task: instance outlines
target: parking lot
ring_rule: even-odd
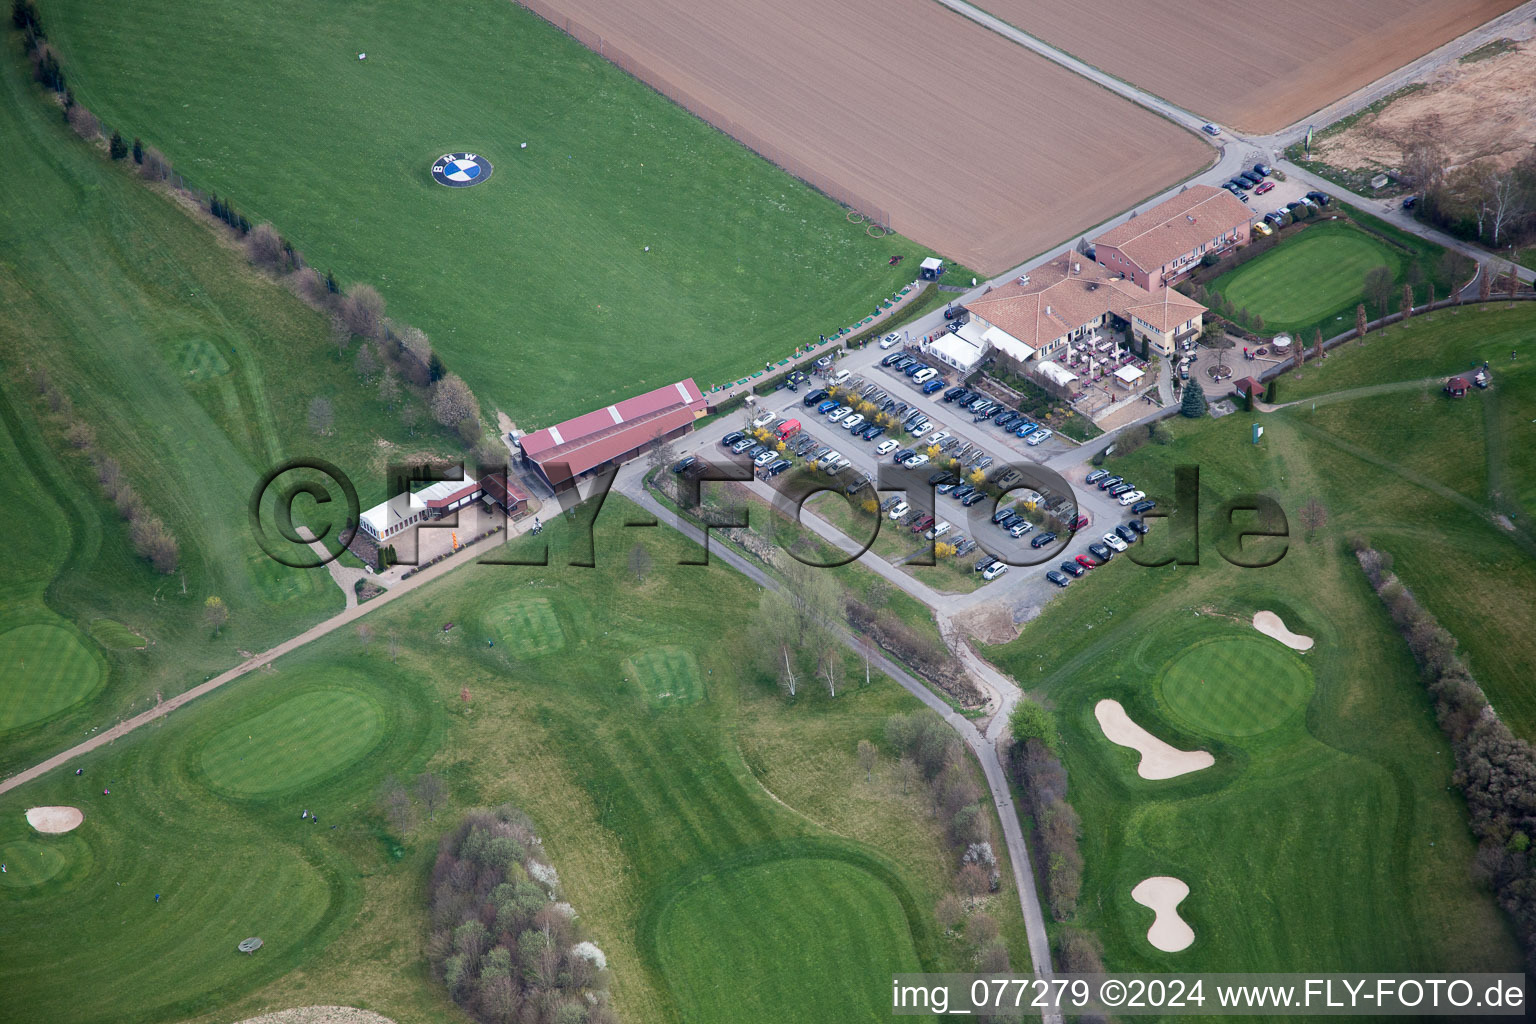
[[[719,443],[732,434],[743,434],[734,446],[744,448],[761,443],[751,435],[751,424],[772,433],[781,422],[793,420],[801,424],[779,452],[776,444],[764,445],[752,488],[769,501],[776,495],[773,486],[822,452],[822,463],[835,458],[847,464],[830,478],[845,488],[878,479],[878,469],[900,451],[928,452],[910,433],[889,431],[868,441],[856,436],[870,421],[859,423],[854,433],[816,410],[828,400],[877,399],[880,391],[900,399],[893,412],[903,403],[929,421],[920,438],[949,449],[913,470],[924,482],[947,470],[948,457],[960,454],[963,469],[991,459],[981,470],[989,483],[1009,467],[1048,463],[1053,453],[1068,462],[1076,446],[1054,438],[1034,448],[942,399],[954,384],[925,395],[904,374],[876,366],[849,376],[827,400],[817,395],[829,382],[815,377],[794,392],[783,390],[760,398],[745,416],[727,418],[699,433],[690,451],[714,460],[729,456]],[[969,507],[953,497],[963,481],[935,480],[934,525],[949,523],[934,539],[960,548],[952,557],[965,572],[990,555],[1015,564],[994,570],[975,597],[1008,595],[1014,605],[1038,605],[1054,588],[1045,573],[1063,571],[1062,562],[1072,562],[1082,575],[1111,556],[1089,552],[1089,544],[1103,545],[1103,535],[1134,518],[1128,507],[1083,480],[1088,467],[1078,467],[1057,487],[1067,498],[1031,493],[1034,489],[1004,475],[1000,486],[1017,488],[994,505],[991,492],[978,491]],[[880,504],[880,536],[885,539],[893,529],[903,535],[901,545],[882,544],[872,553],[899,567],[905,559],[898,552],[923,548],[928,524],[914,533],[910,530],[920,512],[910,501],[899,522],[888,517],[908,494],[871,488],[856,493],[859,504],[870,497]],[[970,589],[970,581],[956,587],[952,578],[930,574],[915,576],[948,593]],[[1059,526],[1060,518],[1074,509],[1087,519],[1075,537]],[[1039,549],[1031,544],[1054,526],[1062,538]],[[1006,516],[1011,509],[1017,517],[997,526],[992,515]],[[774,467],[787,462],[778,476],[768,476]]]
[[[1242,190],[1242,199],[1260,220],[1267,214],[1284,209],[1290,203],[1302,201],[1304,196],[1314,189],[1294,178],[1281,181],[1270,175],[1263,180],[1270,187],[1262,194],[1256,194],[1264,184],[1252,189]],[[1318,214],[1325,216],[1328,212],[1325,206]],[[1252,171],[1251,166],[1245,170]]]

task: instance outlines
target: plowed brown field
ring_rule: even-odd
[[[1186,0],[1097,0],[1088,10],[1080,0],[972,0],[977,6],[1099,68],[1200,115],[1251,133],[1275,132],[1412,61],[1487,20],[1517,6],[1521,0],[1204,0],[1198,5]]]
[[[985,273],[1000,272],[1106,219],[1206,165],[1214,153],[1194,136],[927,0],[571,0],[535,0],[527,5],[558,24],[570,17],[574,34],[588,45],[623,49],[616,62],[697,112],[701,103],[713,109],[710,119],[740,125],[831,182],[886,211],[892,229]]]

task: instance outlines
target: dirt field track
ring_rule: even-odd
[[[536,0],[528,6],[558,23],[565,16],[586,29],[572,33],[592,47],[594,33],[623,52],[617,62],[698,113],[700,100],[720,119],[743,126],[817,172],[886,211],[893,229],[985,273],[996,273],[1074,235],[1205,166],[1214,153],[1193,136],[926,0],[634,0]]]
[[[1398,68],[1497,15],[1518,6],[1518,0],[1206,0],[1197,6],[1185,0],[1101,0],[1088,15],[1079,0],[972,0],[988,12],[1104,70],[1198,114],[1249,133],[1272,133]]]
[[[1339,134],[1326,139],[1314,150],[1320,159],[1342,168],[1396,168],[1402,166],[1405,149],[1420,139],[1430,139],[1442,147],[1449,169],[1483,159],[1502,168],[1519,161],[1536,143],[1536,42],[1528,38],[1507,52],[1468,63],[1451,62],[1427,79],[1427,88],[1403,96],[1376,113],[1364,117]]]

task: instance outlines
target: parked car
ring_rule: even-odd
[[[899,501],[886,513],[890,520],[898,520],[908,513],[911,507],[906,501]]]
[[[1273,229],[1270,224],[1262,221],[1255,221],[1253,225],[1253,231],[1263,236],[1269,236],[1273,234]]]
[[[1009,571],[1009,565],[1005,562],[998,561],[984,570],[982,576],[984,581],[991,581],[1004,574]]]
[[[1030,421],[1026,420],[1012,427],[1011,433],[1017,438],[1025,438],[1032,433],[1039,429],[1038,425]]]
[[[1086,571],[1074,561],[1068,560],[1061,563],[1059,567],[1061,571],[1073,577],[1080,577],[1084,575]]]
[[[917,363],[916,357],[903,353],[898,355],[887,364],[892,370],[901,370],[908,366]]]
[[[848,381],[851,376],[851,371],[847,369],[842,369],[829,378],[829,384],[833,386],[839,386]]]
[[[1150,510],[1156,506],[1156,502],[1152,500],[1143,500],[1137,502],[1131,506],[1131,511],[1137,515],[1141,515]]]
[[[930,395],[944,388],[947,382],[941,378],[937,378],[930,380],[923,385],[922,389],[922,393],[926,395]]]
[[[1125,541],[1112,532],[1104,535],[1102,539],[1104,544],[1113,550],[1117,552],[1126,550],[1128,546]]]
[[[1065,587],[1069,585],[1070,581],[1069,577],[1055,570],[1049,570],[1045,575],[1048,581],[1059,587]]]
[[[923,514],[914,518],[910,525],[911,532],[923,532],[935,525],[936,519],[931,515]]]
[[[916,453],[904,463],[907,469],[915,469],[927,464],[930,460],[926,454]]]
[[[946,534],[952,529],[952,525],[947,521],[941,520],[930,527],[925,533],[925,538],[929,540],[934,540]]]
[[[1238,179],[1254,186],[1261,184],[1264,180],[1264,176],[1253,172],[1243,172],[1238,175]]]
[[[1230,180],[1229,184],[1240,190],[1246,191],[1253,187],[1252,183],[1240,177],[1236,177]]]
[[[883,337],[880,341],[879,346],[882,349],[890,349],[901,343],[902,339],[902,335],[898,332],[892,332]]]
[[[918,373],[930,367],[919,361],[915,361],[901,368],[903,373],[906,377],[913,377]]]
[[[1115,535],[1128,545],[1136,543],[1140,536],[1132,529],[1124,524],[1117,524],[1114,529]]]
[[[1332,198],[1327,194],[1320,191],[1313,191],[1306,193],[1307,198],[1311,199],[1321,206],[1326,206],[1330,204]]]
[[[693,466],[698,462],[697,456],[690,455],[677,462],[672,465],[671,470],[674,474],[681,474]]]
[[[902,498],[898,495],[887,498],[880,504],[880,512],[883,514],[887,513],[898,504],[902,503]]]
[[[868,424],[858,433],[862,440],[866,441],[872,441],[885,433],[886,428],[879,424]]]
[[[816,406],[816,412],[819,414],[825,414],[839,407],[839,403],[835,400],[831,399],[825,399]]]
[[[780,459],[769,466],[765,472],[765,476],[770,477],[776,476],[790,468],[793,464],[791,460],[785,459]]]
[[[1087,516],[1079,513],[1072,521],[1070,528],[1073,533],[1086,529],[1089,524],[1089,520]]]
[[[1134,485],[1123,482],[1108,489],[1107,492],[1111,497],[1116,497],[1134,490]]]
[[[989,555],[984,555],[975,562],[974,571],[979,573],[984,571],[992,565],[998,562],[998,560]]]
[[[956,547],[955,556],[964,556],[975,550],[977,546],[975,542],[967,538],[961,537],[955,537],[952,542]]]
[[[856,413],[847,417],[842,421],[841,426],[851,433],[857,430],[866,423],[865,417]]]
[[[1085,483],[1090,484],[1094,484],[1110,475],[1108,471],[1101,469],[1096,469],[1086,474]]]
[[[970,507],[983,500],[987,497],[986,492],[979,490],[974,490],[969,494],[960,500],[963,507]]]
[[[931,367],[925,367],[912,375],[913,383],[921,385],[931,382],[934,378],[938,376],[938,371]]]
[[[1149,532],[1150,526],[1139,518],[1132,518],[1126,525],[1136,533],[1144,536]]]
[[[1221,187],[1240,200],[1244,198],[1242,190],[1230,181],[1222,183]]]
[[[1276,185],[1270,181],[1263,181],[1255,187],[1254,191],[1256,195],[1261,195],[1273,190]]]
[[[1254,173],[1262,177],[1267,177],[1273,173],[1272,168],[1268,165],[1261,162],[1255,164],[1252,169]]]
[[[1034,529],[1034,524],[1028,520],[1021,520],[1010,527],[1008,531],[1010,537],[1017,539]]]
[[[1041,548],[1053,542],[1057,539],[1057,535],[1053,532],[1048,531],[1038,534],[1031,542],[1031,547],[1036,549]]]
[[[1075,557],[1075,563],[1085,570],[1091,570],[1097,567],[1102,562],[1098,562],[1086,555],[1081,554]]]
[[[940,494],[948,494],[957,488],[960,484],[959,478],[955,477],[951,474],[947,479],[937,485],[936,492]]]
[[[876,456],[884,456],[899,448],[899,442],[893,439],[888,439],[877,446],[875,450]]]
[[[838,423],[845,417],[852,413],[852,407],[845,405],[839,405],[828,411],[826,416],[829,423]]]
[[[1088,546],[1088,551],[1102,562],[1106,562],[1113,558],[1114,552],[1109,548],[1102,544],[1095,543]]]
[[[1029,435],[1026,440],[1026,444],[1032,446],[1038,445],[1050,439],[1055,434],[1048,428],[1040,428]]]
[[[1213,123],[1207,123],[1202,126],[1202,131],[1213,137],[1221,136],[1221,128],[1217,125]]]
[[[1020,413],[1005,410],[993,419],[993,425],[1001,429],[1006,429],[1020,418]]]
[[[730,446],[730,450],[739,454],[757,446],[757,442],[752,437],[743,437]]]
[[[1143,491],[1133,490],[1122,494],[1117,498],[1122,506],[1129,506],[1144,499],[1146,497]]]
[[[1266,213],[1261,222],[1275,227],[1279,227],[1284,218],[1281,214],[1274,212]]]
[[[1119,476],[1107,476],[1097,480],[1097,487],[1102,491],[1123,482],[1123,478]]]
[[[723,447],[729,448],[740,440],[745,436],[743,432],[739,431],[732,431],[720,439],[719,444]]]

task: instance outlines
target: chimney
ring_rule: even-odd
[[[1080,273],[1081,269],[1081,264],[1078,262],[1073,262],[1073,273],[1076,274]]]
[[[1045,307],[1045,315],[1048,316],[1052,315],[1052,308],[1048,303]]]

